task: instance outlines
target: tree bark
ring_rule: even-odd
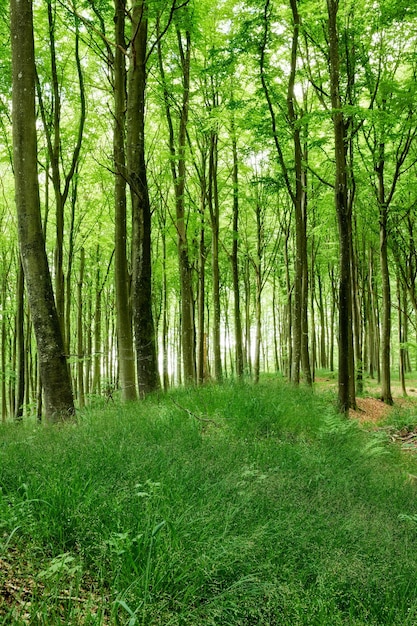
[[[28,380],[25,374],[25,342],[24,319],[24,275],[21,262],[19,262],[17,282],[16,299],[16,352],[17,356],[16,361],[16,387],[15,410],[15,420],[21,420],[23,416],[23,407],[25,399],[25,388],[28,384]]]
[[[78,404],[81,409],[85,406],[84,366],[84,358],[85,358],[83,330],[83,287],[84,279],[85,257],[85,253],[84,248],[81,248],[80,255],[80,261],[79,274],[77,286],[78,301],[77,322],[77,375],[78,397]]]
[[[216,381],[221,383],[223,376],[222,369],[221,350],[220,327],[220,283],[219,260],[219,204],[217,178],[217,147],[218,141],[217,130],[212,130],[210,138],[209,175],[208,192],[208,203],[210,216],[212,235],[212,283],[213,311],[212,331],[213,335],[214,375]],[[216,96],[214,93],[213,97],[214,103],[216,100]]]
[[[127,255],[127,223],[126,190],[125,126],[126,116],[126,64],[124,51],[126,47],[125,36],[125,23],[126,5],[125,0],[115,0],[115,38],[116,46],[114,54],[114,116],[113,139],[113,152],[115,171],[115,278],[117,345],[118,351],[119,376],[122,400],[129,401],[136,399],[135,362],[134,357],[132,323],[129,290]]]
[[[139,394],[143,396],[160,388],[156,348],[155,330],[152,307],[151,225],[151,211],[147,178],[147,169],[145,157],[145,105],[148,19],[147,21],[147,3],[143,0],[133,4],[131,15],[132,19],[132,36],[130,44],[130,58],[128,78],[127,127],[127,169],[132,207],[132,303],[137,375]]]
[[[291,379],[294,384],[298,385],[300,381],[300,366],[303,371],[307,385],[312,384],[308,345],[308,276],[306,231],[307,205],[306,173],[303,166],[303,153],[301,139],[301,133],[296,110],[294,89],[297,66],[300,19],[297,0],[289,0],[293,18],[293,31],[291,49],[291,59],[287,93],[287,108],[289,124],[291,129],[294,150],[295,172],[294,180],[290,180],[290,174],[285,159],[279,135],[275,111],[266,77],[266,61],[265,57],[268,40],[270,17],[270,0],[266,0],[264,7],[264,28],[263,39],[260,49],[260,65],[261,81],[271,119],[272,132],[279,163],[287,190],[294,208],[296,237],[295,258],[294,296],[292,300],[293,309],[292,316],[292,348]]]
[[[75,59],[79,88],[80,111],[76,139],[69,168],[66,174],[62,174],[62,166],[63,148],[61,130],[61,89],[57,59],[55,32],[55,20],[52,1],[47,2],[50,59],[51,63],[51,124],[47,118],[41,86],[37,75],[36,81],[40,111],[48,149],[48,157],[50,162],[55,199],[56,219],[56,239],[54,255],[55,296],[57,312],[65,348],[69,352],[68,344],[70,337],[65,335],[65,287],[64,264],[64,251],[65,207],[72,182],[77,173],[83,138],[86,115],[86,104],[83,73],[80,55],[80,36],[77,20],[75,31]]]
[[[16,207],[17,211],[19,244],[30,311],[36,338],[40,371],[45,398],[45,413],[48,420],[55,421],[67,419],[75,413],[71,387],[60,326],[54,299],[42,228],[37,167],[37,150],[35,100],[35,69],[32,4],[31,0],[11,0],[11,27],[13,94],[13,145]]]
[[[165,110],[169,133],[169,146],[171,158],[171,171],[175,194],[176,217],[175,222],[177,233],[177,240],[181,298],[181,346],[184,380],[185,384],[194,383],[196,376],[194,305],[192,271],[189,252],[185,207],[186,153],[189,106],[191,46],[191,35],[189,31],[184,32],[185,48],[181,31],[177,29],[178,46],[181,64],[182,80],[182,99],[180,107],[178,136],[176,142],[171,105],[171,98],[166,81],[160,40],[158,36],[158,53],[160,73],[163,86]]]
[[[339,295],[339,350],[338,395],[339,409],[341,413],[347,414],[349,409],[354,403],[354,397],[352,397],[351,362],[353,355],[352,313],[351,260],[351,214],[348,199],[346,154],[347,146],[345,132],[345,123],[342,108],[340,94],[339,43],[337,20],[339,0],[327,0],[328,16],[330,86],[334,135],[336,172],[335,177],[335,204],[338,223],[339,237],[339,262],[340,272]]]
[[[238,378],[242,378],[244,371],[244,361],[243,348],[242,327],[240,305],[240,296],[239,273],[238,259],[239,249],[239,166],[235,125],[232,117],[231,124],[233,167],[232,177],[233,181],[233,215],[232,219],[233,237],[231,259],[233,283],[234,305],[234,323],[235,345],[235,358],[236,374]]]

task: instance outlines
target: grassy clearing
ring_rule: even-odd
[[[389,443],[384,433],[370,434],[335,415],[327,399],[271,381],[257,387],[230,385],[178,391],[131,406],[110,405],[81,415],[78,425],[50,428],[31,424],[2,426],[0,433],[0,624],[79,625],[123,624],[152,626],[349,625],[417,625],[417,486],[406,479],[409,472],[417,475],[416,462]]]

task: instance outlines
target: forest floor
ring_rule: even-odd
[[[348,411],[350,418],[356,420],[365,428],[369,430],[385,430],[389,432],[391,440],[400,442],[404,450],[417,453],[417,426],[415,426],[415,419],[407,419],[417,408],[417,378],[407,379],[405,396],[400,385],[396,380],[391,386],[393,401],[392,407],[380,400],[381,388],[377,382],[369,379],[365,380],[364,393],[356,398],[357,409]],[[314,381],[319,390],[331,390],[337,393],[337,383],[329,377],[320,376]]]
[[[81,412],[78,423],[49,429],[28,420],[18,426],[11,423],[0,427],[0,626],[142,626],[383,626],[417,626],[417,455],[405,451],[417,452],[417,397],[412,397],[415,381],[407,381],[408,398],[395,391],[394,407],[386,407],[378,398],[378,389],[366,383],[366,397],[358,397],[358,408],[347,421],[335,412],[335,380],[320,373],[315,394],[304,388],[296,390],[272,377],[255,386],[230,384],[178,390],[131,405],[108,403]]]

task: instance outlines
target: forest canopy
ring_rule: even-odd
[[[37,413],[60,419],[98,394],[130,400],[179,384],[196,384],[233,377],[258,379],[263,372],[277,372],[295,384],[313,384],[317,370],[337,371],[339,408],[342,413],[353,407],[366,375],[381,381],[381,399],[392,404],[391,371],[398,372],[405,393],[405,373],[416,367],[417,259],[416,165],[417,161],[417,7],[407,0],[285,0],[180,0],[94,1],[14,0],[0,5],[0,183],[0,353],[2,420]],[[32,264],[35,243],[40,250]]]

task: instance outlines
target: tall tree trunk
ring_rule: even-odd
[[[290,4],[293,18],[293,32],[291,48],[291,59],[287,93],[287,112],[293,140],[295,168],[295,179],[291,181],[289,170],[284,155],[280,139],[274,106],[267,81],[265,67],[266,63],[265,59],[271,20],[270,10],[271,0],[266,0],[264,7],[264,29],[263,38],[260,48],[260,67],[261,81],[271,119],[272,132],[279,163],[287,190],[294,208],[296,239],[294,293],[292,300],[293,307],[292,318],[292,348],[291,379],[294,384],[298,385],[300,380],[300,364],[303,371],[307,384],[311,385],[312,381],[309,359],[308,340],[308,276],[306,230],[307,205],[306,173],[303,165],[304,157],[302,148],[300,127],[296,110],[296,102],[294,89],[297,67],[300,21],[297,0],[290,0]]]
[[[350,407],[354,405],[354,399],[351,388],[351,361],[353,357],[352,310],[351,265],[351,215],[348,200],[346,152],[347,146],[345,132],[345,123],[340,96],[339,41],[337,23],[339,0],[327,0],[328,17],[330,85],[334,134],[336,171],[335,182],[335,202],[339,233],[339,262],[340,272],[339,295],[339,354],[338,395],[339,409],[341,413],[347,414]]]
[[[160,388],[160,384],[156,351],[156,341],[152,305],[151,225],[151,210],[149,196],[145,155],[145,106],[148,20],[147,19],[147,3],[143,0],[133,4],[131,15],[132,21],[132,36],[130,44],[130,60],[128,77],[127,126],[127,165],[132,207],[132,302],[138,388],[141,397]]]
[[[36,76],[36,81],[39,105],[48,149],[48,156],[51,168],[53,188],[54,188],[56,211],[56,240],[54,256],[55,294],[57,312],[65,347],[68,352],[67,342],[70,338],[65,336],[65,288],[64,265],[64,230],[65,226],[64,211],[70,189],[71,184],[77,172],[83,137],[86,117],[86,105],[83,72],[81,62],[79,46],[80,42],[79,25],[77,19],[75,29],[75,59],[79,88],[80,113],[78,123],[77,136],[72,155],[70,166],[66,175],[61,175],[62,163],[61,109],[61,88],[59,80],[55,34],[55,17],[53,4],[50,0],[47,4],[52,89],[51,106],[52,129],[48,122],[40,82]]]
[[[213,336],[214,377],[217,382],[221,382],[223,376],[222,372],[221,349],[220,326],[220,286],[219,263],[219,205],[217,175],[217,148],[218,140],[217,131],[211,131],[210,144],[209,173],[208,196],[208,203],[210,215],[212,234],[212,286],[213,308],[212,330]],[[214,101],[217,99],[214,94]]]
[[[135,364],[134,358],[131,310],[129,298],[129,286],[127,256],[127,219],[126,196],[125,131],[126,105],[126,65],[124,51],[126,47],[125,36],[125,25],[126,5],[125,0],[115,0],[115,39],[116,45],[114,55],[114,116],[113,139],[113,152],[115,171],[115,281],[116,303],[116,318],[119,376],[122,400],[129,401],[136,399]]]
[[[37,150],[35,100],[35,69],[32,4],[30,0],[11,0],[11,25],[13,96],[13,143],[16,205],[17,209],[19,244],[30,311],[36,337],[40,371],[45,397],[45,411],[47,419],[54,421],[70,418],[75,412],[63,341],[53,293],[42,228],[37,167]]]
[[[158,53],[160,73],[164,91],[165,110],[169,132],[169,146],[171,157],[171,171],[175,193],[177,241],[181,298],[181,346],[184,380],[186,384],[194,383],[196,376],[194,304],[193,290],[192,269],[190,261],[188,242],[185,203],[186,159],[187,131],[189,108],[191,45],[191,34],[187,30],[184,35],[184,43],[181,31],[177,28],[177,36],[182,75],[182,100],[180,110],[178,136],[176,142],[171,105],[171,100],[166,81],[159,33],[158,40]]]
[[[206,187],[205,164],[205,160],[203,157],[202,174],[200,178],[200,225],[199,248],[199,255],[198,302],[198,338],[197,379],[199,384],[203,383],[207,378],[206,363],[206,344],[205,321],[205,275],[206,255],[205,232],[205,209],[207,192]]]
[[[233,182],[233,217],[232,219],[233,237],[231,259],[233,283],[234,307],[234,323],[235,345],[235,352],[236,374],[238,378],[243,378],[244,366],[243,344],[240,302],[239,268],[238,264],[239,246],[239,166],[236,133],[234,119],[232,116],[231,125],[233,164],[233,170],[232,174]]]

